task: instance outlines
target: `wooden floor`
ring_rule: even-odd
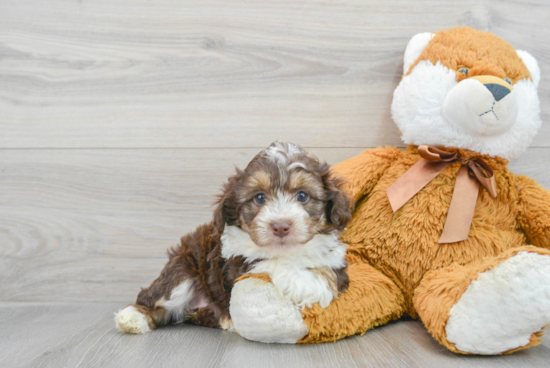
[[[104,368],[137,367],[210,367],[231,368],[254,367],[271,368],[290,367],[333,368],[364,367],[417,367],[422,368],[489,367],[502,368],[533,367],[549,367],[550,343],[546,342],[541,346],[512,355],[491,357],[455,355],[441,346],[432,338],[418,321],[404,320],[391,323],[368,332],[363,336],[356,336],[333,343],[314,345],[265,344],[248,341],[231,332],[188,325],[178,325],[160,329],[144,335],[124,335],[113,329],[112,311],[121,305],[114,303],[0,303],[0,338],[1,344],[0,367],[100,367]]]
[[[491,366],[506,367],[550,366],[550,343],[507,357],[468,357],[452,355],[436,343],[418,321],[400,321],[336,343],[311,346],[263,345],[247,341],[234,334],[190,326],[175,326],[143,336],[124,336],[115,331],[111,313],[135,299],[138,291],[157,276],[166,259],[165,248],[176,244],[180,236],[210,219],[214,194],[236,165],[243,167],[258,151],[277,139],[298,143],[333,164],[377,145],[402,145],[390,112],[392,93],[401,77],[403,51],[411,35],[462,25],[491,31],[537,57],[543,76],[539,89],[543,126],[527,152],[509,165],[515,172],[529,175],[550,188],[550,82],[550,4],[547,0],[509,1],[373,0],[154,0],[105,0],[83,1],[57,0],[1,0],[0,5],[0,322],[0,367],[141,367],[180,365],[184,367],[281,366],[434,367]]]

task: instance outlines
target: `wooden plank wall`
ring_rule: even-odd
[[[333,164],[371,147],[402,144],[390,113],[392,93],[400,79],[404,48],[413,34],[462,25],[491,31],[537,57],[543,75],[540,92],[543,125],[531,148],[511,166],[515,172],[530,175],[550,188],[550,175],[547,169],[550,158],[550,82],[550,2],[543,0],[524,1],[358,0],[264,0],[260,1],[120,0],[71,1],[3,0],[0,4],[0,301],[128,302],[157,275],[165,261],[165,249],[177,243],[179,236],[210,219],[213,197],[235,164],[242,167],[262,148],[277,139],[297,142]]]

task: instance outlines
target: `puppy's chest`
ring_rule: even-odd
[[[256,262],[255,264],[251,266],[249,273],[266,273],[270,275],[272,279],[280,277],[288,277],[292,275],[297,273],[310,272],[309,269],[303,266],[300,266],[299,262],[294,262],[290,260],[286,259],[265,259]]]
[[[274,284],[281,294],[294,302],[299,306],[309,306],[317,302],[323,307],[328,305],[333,297],[337,295],[337,278],[335,270],[342,270],[346,265],[345,257],[346,253],[346,246],[340,242],[338,233],[318,234],[306,243],[292,248],[270,247],[261,247],[254,243],[246,232],[235,226],[227,226],[221,238],[222,246],[222,257],[228,260],[237,257],[244,259],[246,264],[250,265],[249,274],[268,274]]]
[[[316,268],[308,268],[285,262],[266,260],[255,265],[249,273],[265,273],[269,275],[273,284],[282,296],[292,301],[297,305],[302,308],[307,306],[310,307],[315,303],[319,303],[324,309],[338,294],[336,279],[334,272],[327,266]]]

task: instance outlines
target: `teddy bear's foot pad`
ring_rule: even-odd
[[[295,343],[308,334],[308,329],[303,320],[302,314],[299,308],[289,300],[284,299],[272,283],[254,278],[247,278],[236,283],[232,290],[230,308],[230,313],[236,331],[245,338],[250,340],[268,343]]]
[[[531,343],[532,335],[542,330],[546,325],[550,324],[550,256],[524,251],[500,263],[492,269],[479,274],[477,280],[472,281],[460,299],[452,306],[446,328],[447,340],[452,343],[461,351],[474,354],[497,354],[524,347]]]

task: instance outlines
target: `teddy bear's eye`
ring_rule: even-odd
[[[469,71],[469,68],[465,67],[462,67],[458,69],[458,72],[463,74],[467,76]]]
[[[504,78],[504,79],[507,83],[511,85],[512,83],[511,79],[507,77]]]

